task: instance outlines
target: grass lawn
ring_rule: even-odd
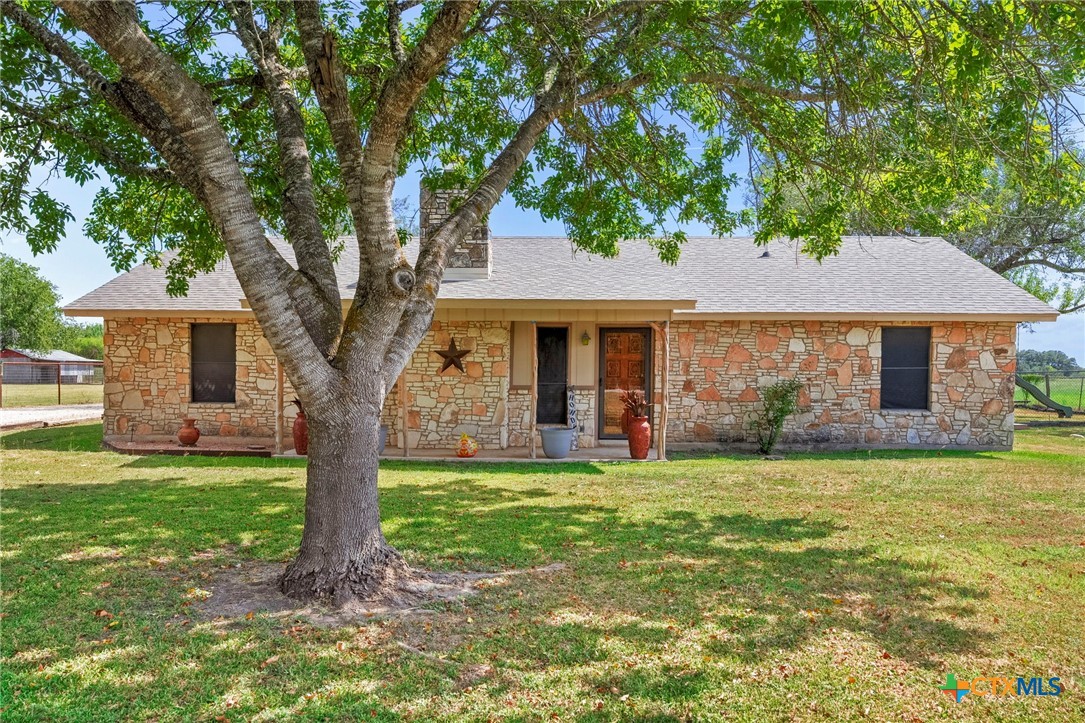
[[[389,464],[381,470],[386,533],[414,564],[428,568],[490,570],[564,562],[566,570],[546,575],[517,575],[457,604],[440,604],[431,615],[372,620],[358,628],[324,629],[258,614],[232,621],[201,621],[191,609],[218,569],[255,560],[286,561],[298,542],[302,520],[303,468],[293,461],[124,456],[98,451],[100,424],[11,433],[3,437],[3,588],[1,717],[5,720],[432,720],[436,719],[1008,721],[1085,720],[1085,441],[1081,427],[1021,431],[1015,453],[877,453],[791,456],[775,463],[752,458],[693,458],[664,465]],[[1062,678],[1060,697],[966,697],[958,704],[938,690],[949,672],[961,680],[981,676]]]
[[[34,406],[47,406],[59,404],[56,384],[4,384],[3,389],[3,407],[8,408]],[[103,400],[103,384],[65,384],[61,386],[60,404],[101,404]]]

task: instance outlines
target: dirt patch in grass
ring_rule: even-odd
[[[250,562],[222,570],[205,584],[208,595],[192,606],[199,617],[208,620],[229,621],[249,619],[258,614],[285,619],[302,619],[317,627],[330,628],[360,625],[377,616],[425,615],[432,612],[428,606],[462,599],[473,595],[486,588],[505,584],[510,577],[526,574],[552,574],[566,569],[562,563],[520,570],[511,570],[498,573],[413,571],[417,574],[410,584],[410,595],[352,602],[337,608],[303,602],[286,596],[279,589],[278,580],[285,566],[275,563]]]

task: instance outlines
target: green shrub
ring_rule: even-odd
[[[784,379],[762,389],[764,407],[761,413],[752,423],[751,427],[756,432],[759,451],[763,454],[770,454],[777,444],[785,419],[799,410],[798,397],[804,383],[797,379]]]

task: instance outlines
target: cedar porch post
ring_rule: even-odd
[[[660,342],[661,351],[660,376],[660,399],[658,421],[659,428],[656,433],[657,460],[666,461],[666,435],[668,414],[669,377],[670,373],[669,354],[669,321],[664,321],[660,323],[649,322],[652,328],[657,332]]]
[[[275,426],[275,454],[279,455],[283,454],[284,427],[284,374],[282,366],[277,357],[276,359],[276,403]]]
[[[402,452],[404,457],[409,457],[408,412],[407,406],[406,369],[403,370],[397,383],[399,394],[399,399],[401,422],[401,440]]]
[[[664,321],[661,325],[662,361],[661,366],[661,388],[660,428],[657,440],[657,458],[661,461],[666,461],[666,440],[668,421],[669,378],[670,374],[669,349],[669,321]]]
[[[531,358],[531,365],[530,412],[529,428],[530,432],[529,453],[530,459],[536,459],[537,454],[535,437],[536,433],[537,405],[538,350],[537,347],[537,322],[532,321]]]

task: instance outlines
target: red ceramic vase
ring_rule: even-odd
[[[296,454],[303,456],[307,455],[307,451],[309,440],[307,420],[304,412],[299,411],[293,423],[292,432],[294,447]]]
[[[177,435],[180,443],[185,446],[195,446],[201,435],[200,431],[195,425],[196,420],[192,418],[187,418],[182,420],[182,426]]]
[[[628,427],[628,440],[631,458],[640,460],[647,459],[651,441],[651,429],[647,415],[643,417],[630,416]]]

